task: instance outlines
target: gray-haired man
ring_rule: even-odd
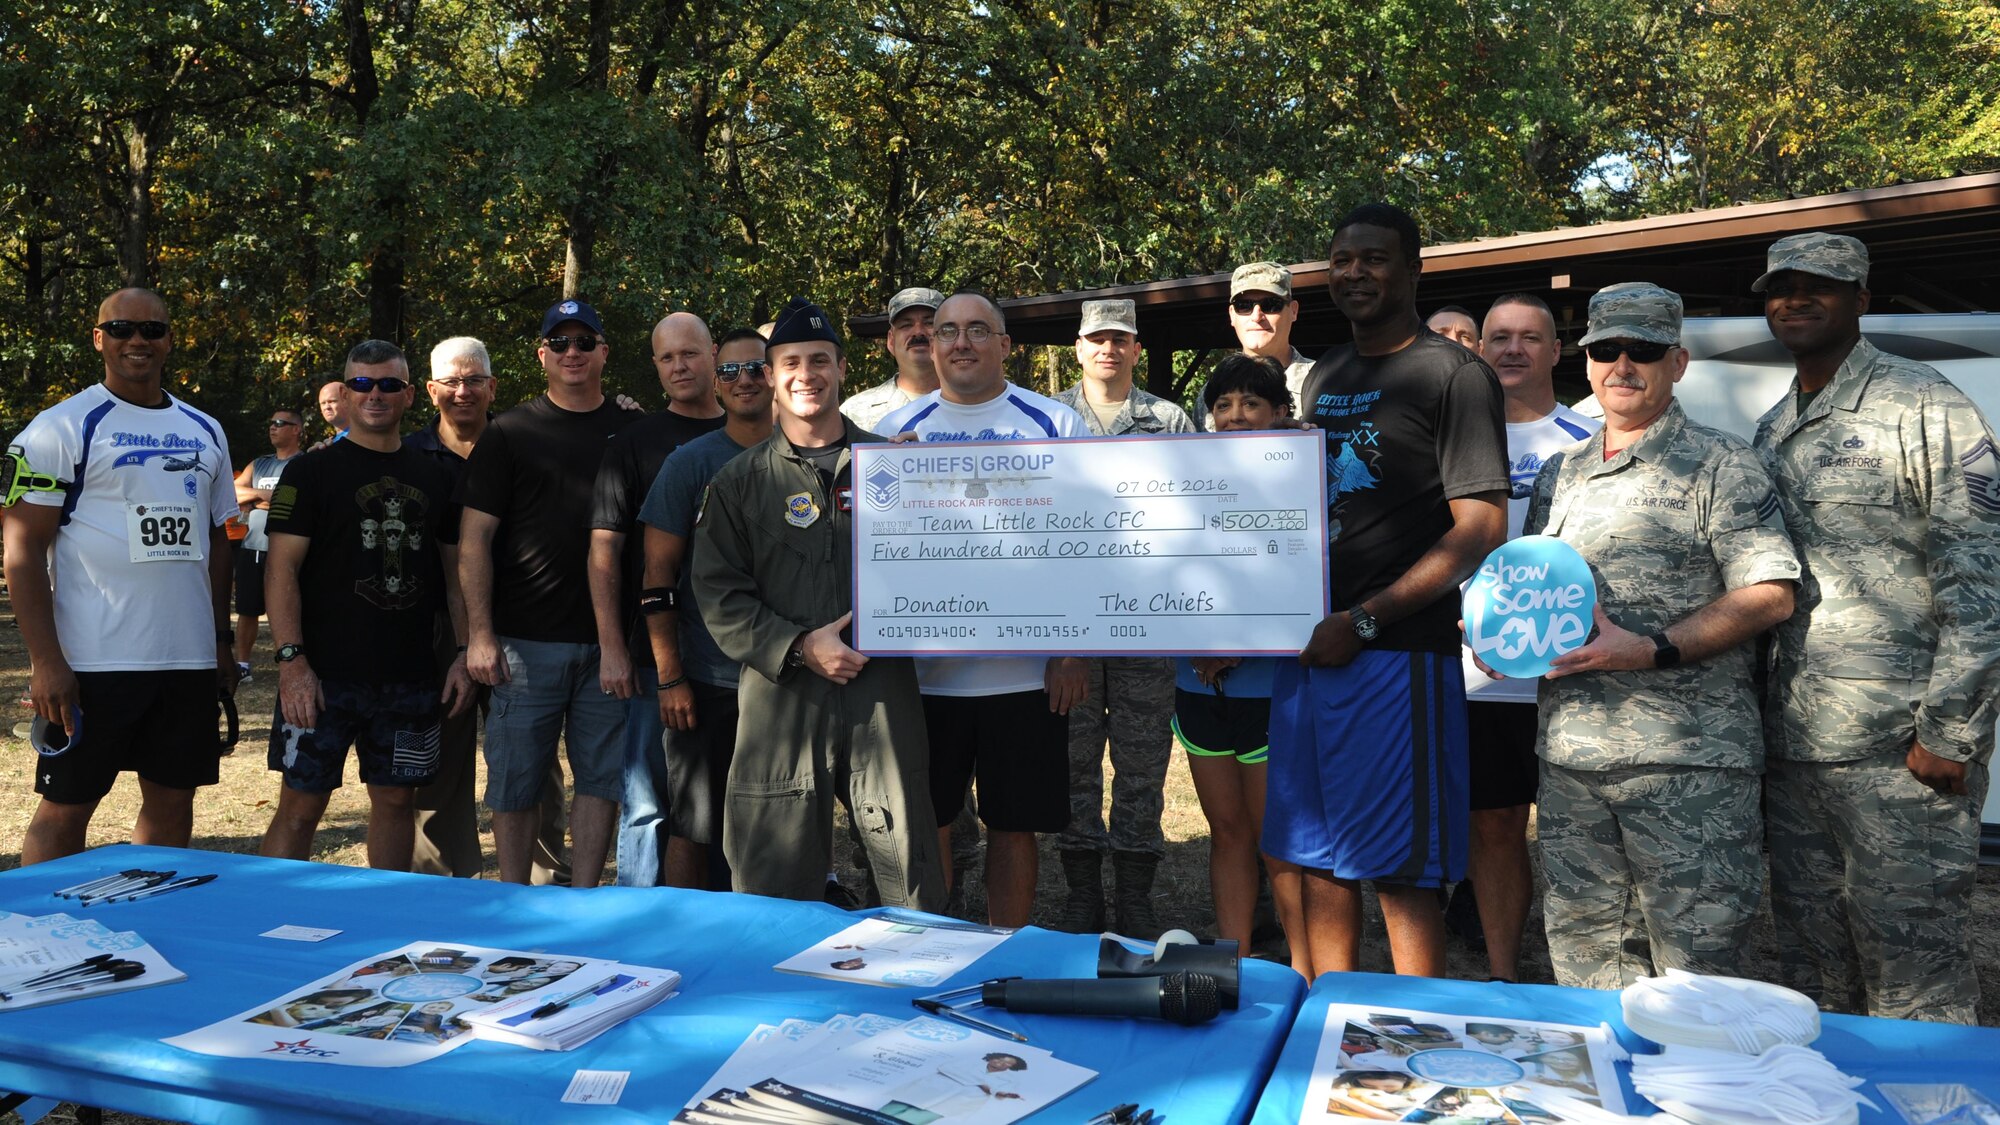
[[[1982,806],[1993,748],[1996,675],[2000,657],[2000,471],[1991,430],[1976,405],[1927,365],[1883,353],[1861,336],[1859,319],[1869,306],[1867,247],[1851,237],[1815,232],[1782,238],[1768,249],[1768,272],[1756,281],[1773,334],[1796,359],[1796,382],[1759,422],[1755,443],[1770,469],[1805,568],[1796,613],[1778,627],[1765,726],[1772,759],[1766,781],[1774,913],[1782,929],[1781,960],[1792,982],[1831,1008],[1851,1007],[1859,985],[1869,1015],[1974,1023],[1979,992],[1970,939]]]
[[[1759,783],[1763,755],[1752,676],[1753,638],[1791,613],[1798,559],[1780,523],[1771,479],[1756,455],[1737,438],[1690,422],[1673,396],[1689,356],[1680,345],[1680,297],[1649,283],[1613,285],[1593,296],[1584,338],[1590,382],[1605,410],[1604,428],[1576,447],[1551,455],[1538,475],[1524,531],[1560,537],[1584,555],[1598,581],[1596,632],[1590,643],[1559,658],[1539,689],[1541,777],[1539,835],[1548,884],[1544,919],[1559,984],[1613,989],[1668,968],[1734,974],[1761,894]]]

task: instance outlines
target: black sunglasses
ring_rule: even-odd
[[[280,418],[271,418],[268,423],[268,428],[281,428],[301,425],[298,421]]]
[[[357,376],[344,379],[344,385],[355,393],[364,395],[378,389],[388,394],[399,394],[410,386],[410,382],[398,377],[379,377]]]
[[[559,355],[565,353],[573,346],[581,353],[590,353],[598,347],[600,342],[598,337],[590,335],[581,335],[577,336],[556,336],[546,337],[544,343],[549,350]]]
[[[1591,360],[1600,363],[1614,363],[1623,355],[1628,355],[1635,364],[1646,364],[1659,361],[1676,346],[1647,341],[1626,341],[1609,340],[1596,342],[1586,346],[1584,350]]]
[[[1238,315],[1249,315],[1255,310],[1260,309],[1269,315],[1276,315],[1282,312],[1289,302],[1285,298],[1274,296],[1259,298],[1239,296],[1230,303]]]
[[[169,326],[166,322],[156,321],[137,321],[118,319],[100,323],[96,327],[113,338],[121,340],[130,339],[136,331],[145,340],[158,340],[163,338],[169,333]]]
[[[736,382],[739,377],[746,375],[756,379],[763,379],[768,373],[768,364],[763,360],[741,361],[723,363],[717,366],[717,381],[727,384]]]

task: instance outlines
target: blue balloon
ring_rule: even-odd
[[[1462,609],[1466,644],[1480,661],[1508,678],[1536,678],[1548,673],[1555,658],[1585,645],[1591,631],[1598,590],[1587,563],[1574,548],[1557,538],[1534,534],[1506,542],[1486,557],[1463,592]]]

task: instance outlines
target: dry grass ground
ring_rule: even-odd
[[[259,646],[256,679],[238,694],[243,739],[233,755],[223,759],[220,784],[201,791],[196,804],[196,848],[253,853],[270,817],[279,781],[265,768],[265,741],[272,712],[275,679],[267,631]],[[1177,754],[1168,777],[1164,823],[1168,851],[1155,891],[1162,919],[1198,933],[1213,932],[1207,880],[1207,831],[1183,757]],[[31,775],[34,760],[23,741],[9,739],[0,760],[0,791],[13,797],[0,804],[0,871],[18,866],[20,840],[35,803]],[[367,804],[350,759],[346,784],[334,797],[315,845],[314,858],[321,862],[363,865]],[[2000,1026],[2000,868],[1983,869],[1975,902],[1979,922],[1976,940],[1982,987],[1981,1022]],[[89,839],[92,847],[126,840],[137,804],[137,785],[128,775],[102,804]],[[27,662],[9,607],[0,607],[0,700],[16,701],[26,694]],[[1526,982],[1552,983],[1538,905],[1531,916],[1520,979]],[[1055,917],[1064,893],[1053,843],[1044,843],[1037,921]],[[1754,937],[1750,961],[1752,975],[1771,976],[1776,941],[1766,909]],[[1372,897],[1369,902],[1371,937],[1364,946],[1363,969],[1387,973],[1391,966]],[[1454,943],[1449,959],[1453,977],[1486,979],[1485,959]],[[970,907],[983,910],[983,891],[976,871],[968,884]],[[481,821],[489,877],[496,868],[490,835]],[[13,707],[0,735],[28,713],[24,707]],[[73,1120],[73,1107],[65,1106],[48,1120],[61,1123]],[[855,886],[859,875],[845,866],[845,845],[841,847],[844,881]],[[105,1120],[118,1123],[145,1120],[107,1113]],[[0,1118],[0,1125],[19,1120],[12,1114]],[[1263,951],[1282,958],[1282,947]]]

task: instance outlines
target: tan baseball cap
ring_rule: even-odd
[[[1097,332],[1111,330],[1124,331],[1137,337],[1136,312],[1135,302],[1131,299],[1087,300],[1082,306],[1078,337],[1085,337]]]
[[[1260,261],[1241,265],[1232,273],[1230,295],[1231,301],[1244,292],[1268,292],[1289,300],[1292,295],[1292,281],[1289,269],[1278,263],[1269,261]]]

